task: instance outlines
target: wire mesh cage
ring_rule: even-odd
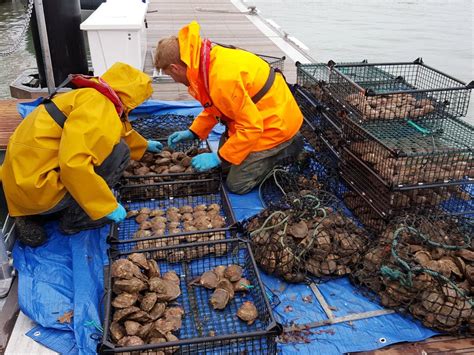
[[[338,178],[337,167],[333,158],[320,153],[306,151],[302,160],[290,163],[286,165],[278,166],[268,173],[259,185],[259,198],[264,206],[277,205],[286,205],[287,199],[289,197],[311,192],[330,189],[332,184],[336,183]]]
[[[468,109],[471,91],[474,86],[474,82],[467,84],[425,64],[420,58],[412,62],[344,64],[328,63],[331,69],[329,83],[329,89],[335,96],[349,104],[357,119],[363,121],[381,120],[434,118],[443,117],[447,114],[457,117],[466,115]]]
[[[194,116],[190,115],[162,114],[152,114],[154,115],[142,116],[132,121],[131,124],[134,130],[147,139],[164,139],[176,131],[187,130],[194,120]]]
[[[286,59],[285,55],[281,57],[265,55],[261,54],[255,54],[258,56],[262,59],[266,61],[270,66],[283,72],[284,70],[284,63]]]
[[[375,122],[362,126],[348,121],[343,125],[343,132],[348,142],[348,149],[356,155],[384,180],[387,186],[405,186],[445,182],[460,182],[474,178],[474,127],[461,120],[452,118],[444,118],[435,120],[425,119],[421,126],[414,127],[402,121],[395,121],[382,124]]]
[[[137,253],[119,253],[111,257],[111,275],[107,280],[107,288],[103,339],[99,347],[99,353],[138,353],[142,354],[173,353],[245,353],[272,354],[276,353],[275,338],[280,328],[275,320],[256,267],[252,253],[247,243],[238,239],[207,243],[208,248],[226,249],[220,257],[209,256],[198,259],[186,259],[178,263],[172,263],[154,260],[154,249]],[[188,254],[195,248],[204,244],[198,243],[174,248]],[[133,297],[124,295],[134,284],[139,293]],[[210,285],[208,278],[212,274],[219,279],[217,285]],[[224,294],[227,304],[221,308],[223,301],[217,302],[217,294]],[[135,321],[137,330],[127,331],[131,328],[126,321]],[[165,301],[173,311],[163,310]],[[117,301],[127,299],[126,305]],[[254,312],[243,312],[250,308]]]
[[[176,245],[198,241],[218,240],[228,238],[236,233],[228,230],[236,221],[226,190],[219,180],[199,180],[198,184],[205,182],[208,184],[199,186],[207,189],[187,190],[180,185],[192,186],[193,182],[182,182],[160,183],[152,185],[132,185],[120,187],[118,191],[118,200],[128,209],[127,218],[113,229],[111,241],[119,243],[129,241],[120,247],[123,250],[134,250],[152,247],[160,247],[170,245]],[[160,191],[159,196],[167,195],[168,199],[155,199],[149,197],[156,195],[155,189],[165,189],[167,193]],[[164,255],[165,259],[173,256]]]
[[[438,209],[443,209],[447,212],[457,214],[474,215],[474,207],[473,196],[471,191],[474,187],[474,183],[463,185],[440,184],[436,186],[427,186],[421,185],[406,189],[386,186],[383,181],[353,154],[349,150],[343,149],[340,170],[340,174],[353,186],[363,193],[370,202],[381,212],[384,217],[397,216],[401,215],[406,212],[427,211]]]
[[[382,212],[378,211],[367,197],[348,182],[344,180],[345,184],[342,186],[346,189],[342,193],[344,203],[350,210],[367,231],[375,235],[379,235],[385,228],[387,224],[387,219]]]
[[[244,225],[258,264],[265,272],[276,275],[288,282],[303,282],[308,275],[319,277],[335,277],[345,275],[351,272],[351,266],[356,263],[368,244],[368,236],[364,230],[356,225],[352,219],[345,214],[344,208],[334,195],[321,191],[315,191],[308,193],[303,191],[298,196],[287,196],[287,207],[273,205],[248,221]]]
[[[165,148],[159,153],[146,152],[139,161],[131,160],[123,175],[121,182],[122,185],[135,184],[152,184],[165,181],[195,180],[212,178],[219,179],[221,173],[220,169],[214,169],[204,172],[197,172],[191,166],[191,161],[193,157],[199,154],[211,151],[208,141],[197,141],[178,143],[174,149],[167,147],[166,140],[159,139]]]
[[[353,281],[358,285],[369,288],[377,294],[382,305],[406,312],[421,320],[425,326],[447,332],[474,332],[474,300],[472,292],[473,278],[473,270],[472,264],[474,253],[472,242],[474,225],[464,218],[453,218],[439,213],[429,215],[408,215],[389,225],[381,237],[363,258],[360,264],[352,275]]]
[[[323,98],[324,103],[321,103],[315,100],[309,92],[300,86],[295,86],[294,93],[294,97],[304,116],[305,123],[301,131],[311,130],[315,131],[326,139],[336,149],[343,145],[344,141],[343,139],[340,119],[337,110],[333,108],[332,101],[328,98]]]

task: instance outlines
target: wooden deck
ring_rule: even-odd
[[[21,100],[11,99],[9,100],[0,100],[0,150],[6,149],[8,142],[9,138],[16,128],[21,121],[21,117],[18,112],[16,107],[18,103],[28,101],[30,100]]]
[[[153,71],[151,51],[155,48],[158,40],[164,37],[178,34],[179,29],[195,19],[201,26],[201,35],[219,43],[230,44],[243,48],[252,52],[270,56],[281,57],[286,55],[270,38],[265,35],[242,13],[229,1],[217,0],[150,0],[147,18],[148,26],[147,38],[149,51],[145,65],[145,72],[151,75]],[[187,89],[183,84],[167,83],[154,83],[154,89],[153,98],[165,100],[188,100],[193,98],[187,94]],[[284,68],[284,72],[289,82],[294,82],[296,78],[296,72],[294,62],[287,57]]]
[[[441,336],[430,338],[424,341],[413,343],[405,343],[395,344],[382,349],[366,352],[351,353],[351,354],[364,355],[426,355],[430,354],[435,355],[474,354],[474,337],[463,337]]]

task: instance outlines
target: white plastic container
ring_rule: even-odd
[[[109,0],[101,5],[80,26],[81,30],[87,31],[88,38],[94,72],[94,75],[102,75],[110,66],[119,61],[129,64],[139,69],[143,70],[147,47],[145,20],[148,4],[138,0]]]

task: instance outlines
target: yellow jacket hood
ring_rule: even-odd
[[[118,62],[113,65],[102,75],[102,79],[106,81],[115,92],[116,92],[124,106],[125,113],[127,113],[134,109],[150,97],[152,93],[151,79],[148,75],[137,69],[125,63]]]

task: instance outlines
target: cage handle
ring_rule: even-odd
[[[423,134],[430,134],[431,132],[431,131],[427,129],[422,127],[411,120],[407,120],[407,123]]]

